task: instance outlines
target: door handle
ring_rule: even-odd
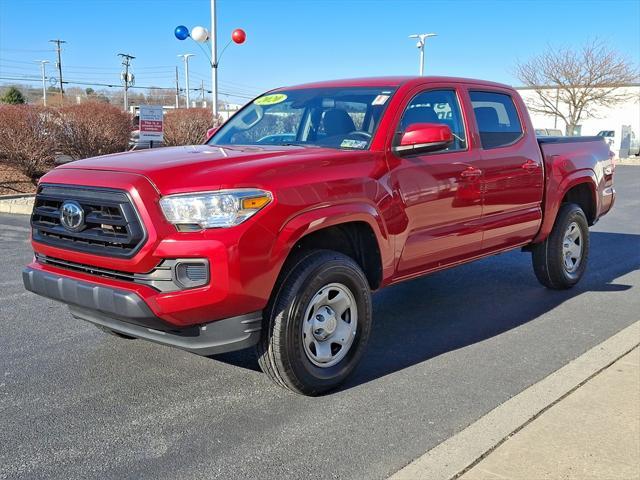
[[[529,172],[531,172],[538,169],[540,165],[535,161],[530,159],[523,164],[522,163],[522,168],[528,171]]]
[[[480,177],[482,174],[482,170],[481,170],[472,166],[468,167],[460,173],[460,176],[465,179],[474,179]]]

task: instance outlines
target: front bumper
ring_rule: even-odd
[[[179,348],[201,355],[212,355],[246,348],[256,344],[260,336],[262,317],[260,311],[183,328],[177,327],[166,322],[154,314],[142,298],[134,292],[83,281],[28,267],[23,270],[23,281],[26,289],[37,294],[68,304],[73,316],[107,328],[123,334]]]
[[[156,317],[176,328],[186,328],[240,315],[263,310],[267,304],[284,258],[274,255],[273,247],[276,243],[277,222],[273,225],[266,225],[262,222],[249,221],[232,228],[208,229],[191,232],[180,232],[166,220],[159,206],[160,194],[152,183],[143,176],[131,173],[64,168],[51,171],[41,181],[41,185],[58,185],[62,188],[93,188],[127,192],[146,231],[147,239],[132,257],[127,258],[78,250],[31,240],[36,257],[45,257],[56,262],[33,261],[28,267],[54,275],[132,293],[141,298]],[[177,259],[204,261],[208,263],[208,284],[198,287],[177,289],[141,282],[141,278]]]

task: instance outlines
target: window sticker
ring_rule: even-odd
[[[256,105],[264,106],[277,104],[282,102],[287,99],[287,94],[270,94],[257,99],[252,102]]]
[[[345,139],[341,142],[340,147],[343,148],[348,148],[361,149],[366,148],[367,142],[367,141],[351,139]]]
[[[381,95],[376,96],[372,103],[373,106],[380,105],[384,105],[390,96],[388,95],[381,94]]]

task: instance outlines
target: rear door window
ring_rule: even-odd
[[[486,149],[498,148],[504,146],[510,145],[519,139],[523,134],[523,130],[513,99],[509,95],[495,92],[471,91],[470,97],[479,131],[482,147]]]

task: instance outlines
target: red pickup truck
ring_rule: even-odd
[[[601,137],[537,139],[526,109],[517,92],[508,86],[484,81],[436,77],[391,77],[317,83],[273,90],[252,101],[210,136],[204,145],[130,152],[77,161],[57,168],[41,178],[31,219],[34,260],[22,273],[27,290],[69,304],[71,314],[123,338],[142,338],[207,356],[256,345],[260,366],[277,384],[310,396],[335,388],[353,371],[363,354],[372,327],[372,290],[515,248],[531,252],[535,276],[547,288],[562,289],[575,285],[585,272],[589,250],[589,227],[612,208],[614,198],[612,154]]]

